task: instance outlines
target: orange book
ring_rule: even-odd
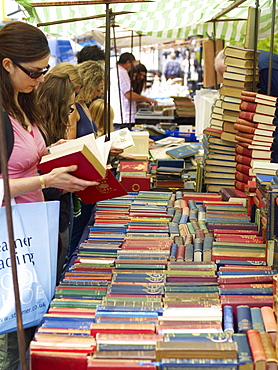
[[[246,91],[242,91],[241,98],[242,100],[246,100],[251,101],[257,103],[267,104],[271,104],[275,106],[277,102],[277,97],[272,96],[255,92]]]
[[[272,307],[271,307],[266,306],[261,308],[261,312],[266,332],[270,333],[272,340],[272,341],[276,347],[277,326],[276,318],[275,317]]]
[[[276,108],[276,106],[272,106],[254,102],[250,102],[242,100],[240,106],[240,110],[252,112],[256,113],[265,114],[273,116],[275,116]]]
[[[273,131],[267,130],[264,128],[265,129],[260,129],[255,127],[251,127],[246,125],[235,123],[234,124],[234,129],[244,133],[252,134],[256,135],[267,136],[271,136],[273,135]]]
[[[261,338],[260,334],[257,330],[253,329],[250,329],[246,331],[246,333],[251,352],[254,364],[254,369],[256,370],[263,369],[261,370],[266,370],[266,356]]]

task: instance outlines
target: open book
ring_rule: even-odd
[[[126,192],[110,171],[106,169],[106,166],[111,146],[111,141],[106,141],[104,136],[95,139],[94,134],[90,134],[85,136],[51,147],[51,153],[42,157],[41,162],[37,165],[38,169],[44,173],[48,173],[55,168],[73,165],[77,165],[78,167],[76,171],[72,172],[73,175],[81,179],[100,182],[99,185],[89,187],[82,191],[76,193],[84,203],[88,204],[126,194]]]
[[[120,149],[125,149],[131,147],[135,145],[131,131],[127,128],[123,128],[112,132],[110,134],[110,139],[112,142],[112,147]]]

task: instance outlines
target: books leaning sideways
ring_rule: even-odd
[[[81,199],[85,203],[87,204],[127,194],[127,192],[113,175],[106,167],[110,149],[111,149],[112,141],[105,141],[105,135],[95,139],[94,134],[90,134],[83,137],[68,141],[64,143],[51,147],[51,153],[42,157],[41,162],[37,165],[38,169],[44,173],[47,173],[51,171],[55,168],[73,165],[77,165],[77,169],[72,172],[73,175],[84,180],[95,181],[99,182],[97,186],[90,187],[76,193]]]

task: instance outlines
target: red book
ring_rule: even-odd
[[[273,282],[273,277],[270,275],[259,275],[255,276],[249,275],[250,276],[246,275],[237,276],[239,275],[234,276],[220,275],[218,278],[218,283],[221,284],[237,284],[250,283],[254,283],[258,284],[259,283],[272,284]]]
[[[120,161],[119,168],[119,172],[148,172],[149,162],[147,161]]]
[[[266,369],[266,356],[261,338],[260,334],[257,330],[253,329],[246,330],[246,334],[250,348],[254,364],[254,369]]]
[[[150,190],[150,177],[146,176],[127,176],[125,175],[121,177],[121,183],[123,187],[126,191],[137,192],[142,191],[146,191]]]
[[[277,97],[272,96],[255,92],[246,91],[242,91],[241,96],[241,100],[244,100],[256,103],[259,103],[271,105],[275,106],[277,102]]]
[[[242,144],[237,144],[235,148],[235,153],[241,155],[257,159],[271,159],[271,155],[272,151],[268,150],[254,150],[248,149],[241,145]]]
[[[126,370],[156,370],[157,368],[155,364],[147,363],[143,365],[142,366],[142,361],[133,360],[131,359],[127,360],[117,359],[118,360],[112,359],[113,360],[105,359],[102,360],[93,358],[88,360],[88,365],[86,369],[89,370],[109,370],[113,369]]]
[[[222,130],[210,127],[208,127],[203,130],[203,134],[207,134],[208,135],[217,137],[221,138],[221,135],[223,131]]]
[[[238,189],[242,191],[245,191],[248,185],[247,184],[247,183],[236,180],[234,184],[234,186]]]
[[[237,228],[236,232],[241,235],[258,235],[258,231],[256,230],[240,229],[242,230],[238,229]],[[218,228],[220,229],[215,228],[214,231],[215,234],[234,234],[235,232],[235,230],[233,229],[224,229]]]
[[[240,111],[239,114],[239,118],[241,118],[249,121],[263,123],[269,124],[273,124],[275,117],[270,115],[255,113],[254,112]]]
[[[245,174],[249,176],[250,176],[254,175],[252,171],[252,167],[247,165],[245,165],[241,163],[237,163],[236,165],[236,169],[237,171]]]
[[[31,351],[30,356],[31,368],[34,369],[47,370],[52,369],[67,370],[71,369],[80,370],[87,370],[87,353],[83,354],[77,353],[66,353],[58,352],[52,353],[54,352],[45,351],[35,352]]]
[[[236,235],[234,234],[225,236],[225,234],[223,234],[220,236],[215,235],[215,233],[214,232],[215,241],[218,242],[231,242],[231,241],[235,242],[254,243],[258,244],[263,243],[263,239],[260,237],[257,238],[246,235]]]
[[[255,177],[253,176],[249,176],[241,172],[237,171],[235,173],[235,180],[247,183],[247,182],[253,178]]]
[[[274,136],[270,136],[260,135],[253,133],[248,133],[239,131],[235,137],[236,141],[244,141],[250,143],[248,144],[252,144],[255,142],[264,142],[273,143],[274,139]]]
[[[251,127],[246,125],[235,123],[234,124],[234,129],[239,131],[240,132],[257,135],[264,136],[268,136],[272,137],[273,133],[274,130],[266,130],[265,128],[261,129],[255,127]]]
[[[267,104],[265,104],[253,102],[242,100],[240,104],[240,110],[252,112],[262,114],[264,114],[268,115],[275,116],[276,108],[276,106],[271,106]]]
[[[236,162],[242,164],[243,164],[247,166],[252,167],[253,159],[251,157],[243,156],[245,155],[236,154],[235,159]],[[239,190],[241,190],[240,188]]]
[[[131,324],[111,323],[92,323],[90,327],[91,333],[91,335],[95,337],[97,333],[105,333],[110,334],[108,333],[121,334],[155,334],[155,325],[153,324]]]
[[[235,123],[241,125],[243,125],[248,127],[252,127],[252,128],[265,130],[274,131],[276,130],[276,126],[274,124],[270,124],[262,123],[253,122],[240,118],[238,118]]]

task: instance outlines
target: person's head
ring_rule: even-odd
[[[147,71],[146,66],[140,63],[135,66],[132,69],[130,73],[132,76],[132,83],[133,91],[134,91],[139,94],[141,94],[142,90],[144,90],[146,86],[147,76]]]
[[[104,134],[104,100],[102,99],[95,99],[90,105],[89,109],[93,120],[96,124],[98,128],[98,136],[100,136]],[[113,127],[114,113],[113,109],[110,105],[110,132],[114,131]]]
[[[133,54],[128,52],[126,52],[122,54],[121,53],[118,63],[120,65],[128,71],[130,71],[132,67],[136,65],[137,63]]]
[[[66,135],[68,126],[68,115],[71,113],[75,99],[75,86],[67,73],[55,71],[53,71],[46,74],[44,83],[39,85],[37,89],[38,97],[38,105],[44,120],[44,124],[42,129],[47,145],[49,145],[61,139],[66,139]]]
[[[82,80],[80,75],[76,66],[70,63],[66,62],[62,62],[58,64],[51,68],[49,72],[63,72],[68,74],[71,81],[74,83],[76,92],[79,92],[81,87],[82,87]]]
[[[80,90],[80,94],[77,96],[76,101],[83,101],[86,103],[90,103],[94,99],[103,95],[104,81],[104,70],[102,66],[99,62],[91,61],[86,61],[76,66],[78,70],[82,80],[82,87]]]
[[[176,54],[177,53],[173,52],[171,53],[170,54],[170,58],[172,59],[176,59]]]
[[[214,62],[215,69],[217,73],[221,76],[223,76],[224,71],[226,70],[226,66],[224,62],[224,50],[223,48],[216,56]]]
[[[23,22],[11,22],[4,26],[0,31],[0,81],[3,98],[3,105],[8,114],[15,118],[26,128],[24,117],[22,111],[24,112],[31,123],[40,124],[40,117],[37,111],[35,97],[36,93],[35,88],[38,84],[44,80],[44,74],[49,68],[48,64],[50,53],[48,42],[43,32],[33,26]],[[19,104],[21,110],[17,109]]]
[[[77,54],[77,63],[79,64],[85,61],[91,60],[94,61],[100,61],[104,62],[105,60],[105,55],[104,51],[100,49],[97,45],[89,46],[90,45],[83,47]]]

